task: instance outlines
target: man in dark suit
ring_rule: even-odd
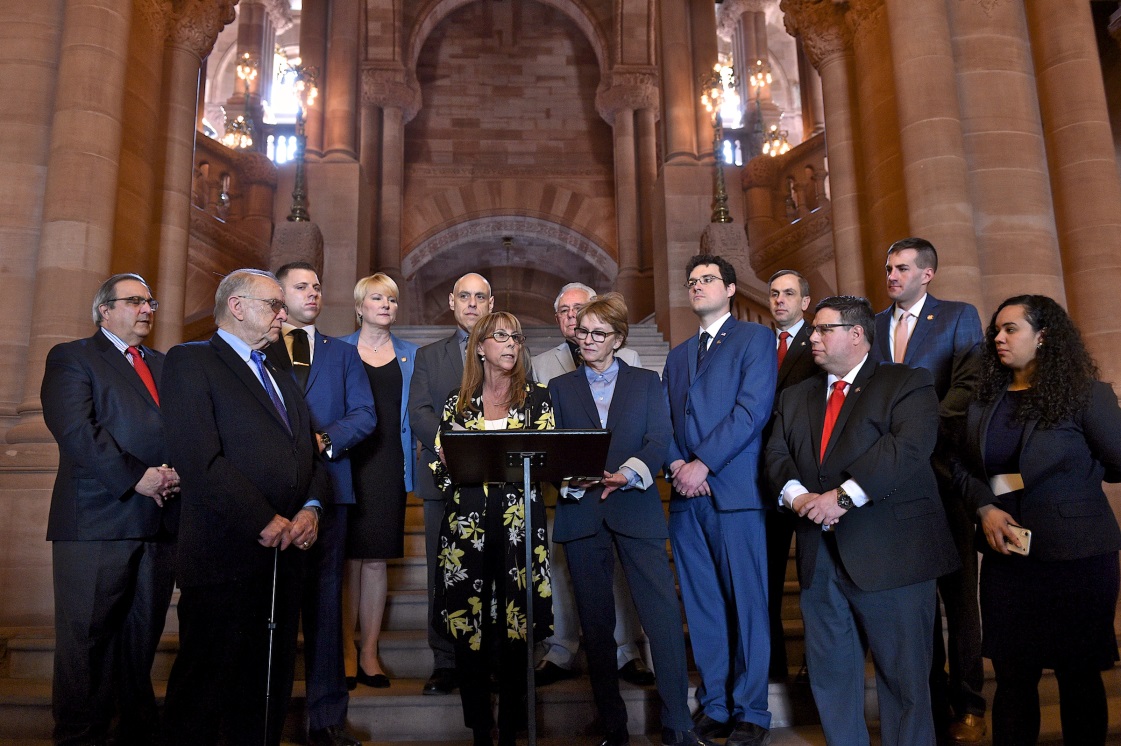
[[[810,289],[808,280],[795,270],[784,269],[774,273],[769,282],[769,305],[775,324],[775,339],[778,370],[775,396],[776,400],[783,390],[820,372],[810,353],[808,326],[803,316],[810,303]],[[787,511],[769,510],[766,516],[768,578],[768,595],[771,649],[769,676],[774,681],[785,681],[789,673],[781,615],[788,558],[797,518]],[[761,442],[765,444],[770,433],[770,425],[764,430]]]
[[[305,262],[292,262],[276,270],[288,309],[288,320],[282,326],[282,343],[268,345],[266,355],[276,367],[290,372],[304,394],[315,430],[318,450],[325,460],[331,487],[330,495],[325,499],[316,545],[309,553],[302,612],[307,696],[308,746],[359,746],[359,741],[345,732],[349,697],[343,665],[342,618],[342,580],[346,546],[348,505],[355,504],[349,450],[374,431],[377,422],[369,380],[356,347],[326,336],[314,327],[322,308],[321,286],[315,267]]]
[[[460,386],[463,373],[465,351],[468,335],[478,319],[493,310],[493,298],[490,283],[479,274],[469,273],[458,279],[447,299],[458,328],[448,337],[420,348],[417,352],[409,396],[409,418],[420,445],[417,467],[416,491],[423,500],[428,581],[429,611],[432,603],[436,577],[439,530],[444,508],[443,495],[436,487],[429,464],[437,460],[434,445],[445,402],[449,393]],[[435,627],[429,612],[428,638],[434,657],[434,670],[422,689],[424,694],[449,694],[456,688],[454,648],[444,633]]]
[[[169,447],[182,478],[182,512],[176,578],[181,590],[179,606],[180,650],[169,679],[164,733],[167,744],[215,744],[224,730],[227,743],[278,745],[292,686],[305,554],[316,540],[321,501],[330,489],[320,460],[308,408],[292,378],[267,364],[260,349],[278,340],[287,312],[280,285],[271,273],[243,268],[222,279],[215,296],[216,334],[208,341],[179,345],[169,352],[164,370],[164,407]]]
[[[983,337],[977,309],[966,303],[939,300],[926,291],[937,270],[937,252],[931,243],[921,238],[906,238],[889,246],[886,264],[887,291],[894,304],[876,316],[876,341],[872,355],[874,361],[891,361],[930,370],[940,403],[940,437],[933,464],[950,526],[962,563],[962,569],[938,580],[938,588],[945,606],[949,646],[949,677],[946,673],[947,649],[944,645],[940,612],[935,614],[934,653],[930,681],[936,726],[957,743],[980,744],[985,734],[985,701],[982,691],[984,677],[981,650],[980,614],[977,599],[977,556],[974,545],[973,515],[951,484],[949,457],[977,383],[977,346]]]
[[[117,744],[149,744],[158,730],[156,705],[150,673],[173,590],[174,537],[179,479],[168,455],[159,400],[163,355],[140,344],[148,336],[157,304],[143,278],[134,274],[117,274],[105,281],[94,296],[92,316],[99,329],[90,338],[57,344],[48,354],[41,391],[44,419],[59,445],[59,466],[53,490],[46,539],[52,542],[56,636],[52,698],[55,744],[105,743],[113,714],[120,715]]]
[[[701,680],[696,696],[700,706],[694,716],[696,735],[703,740],[727,736],[729,746],[761,746],[769,741],[768,666],[770,648],[767,602],[765,506],[757,487],[761,448],[760,436],[771,414],[776,378],[776,361],[771,331],[757,324],[737,321],[729,313],[736,290],[734,267],[720,256],[697,255],[687,265],[689,295],[693,311],[701,321],[700,333],[674,348],[668,355],[663,380],[674,428],[665,470],[673,484],[670,507],[670,533],[693,650]]]
[[[817,305],[811,342],[814,360],[824,371],[781,394],[766,452],[767,479],[780,491],[780,505],[802,517],[797,528],[797,556],[810,683],[828,742],[856,746],[869,743],[864,714],[865,643],[875,662],[882,743],[886,746],[933,746],[935,738],[927,681],[930,666],[935,578],[959,567],[929,460],[936,440],[937,400],[928,371],[893,365],[878,365],[868,356],[874,334],[872,308],[866,299],[846,296],[825,299]]]

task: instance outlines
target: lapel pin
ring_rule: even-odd
[[[932,314],[928,314],[926,318],[927,318],[928,321],[933,321],[934,319],[934,315]]]
[[[862,387],[858,387],[854,389],[854,393],[860,393],[862,389],[860,388]]]

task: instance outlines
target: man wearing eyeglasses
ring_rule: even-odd
[[[552,579],[554,621],[554,634],[544,641],[545,655],[537,665],[535,672],[536,685],[542,686],[576,676],[574,668],[579,647],[580,628],[570,575],[562,544],[552,542],[550,556]],[[582,307],[596,297],[595,291],[584,283],[572,282],[563,286],[554,302],[555,314],[564,342],[535,356],[532,361],[533,375],[538,382],[546,384],[554,378],[573,371],[582,364],[580,346],[576,338],[577,316]],[[615,564],[614,589],[616,622],[615,637],[620,678],[635,685],[648,686],[654,684],[654,676],[642,659],[639,647],[642,631],[621,564]],[[615,355],[631,367],[641,367],[640,355],[624,346]],[[548,501],[548,531],[551,538],[555,511],[555,493]]]
[[[730,313],[736,290],[736,270],[727,260],[715,255],[696,255],[688,262],[686,285],[692,307],[700,322],[699,332],[670,351],[662,378],[674,426],[665,471],[671,481],[670,534],[696,663],[700,674],[693,728],[701,740],[727,737],[728,746],[762,746],[769,741],[768,670],[770,651],[767,592],[765,504],[757,486],[762,433],[770,417],[776,382],[776,360],[773,333],[759,324],[737,321]]]
[[[458,279],[449,295],[448,303],[457,327],[449,337],[420,348],[417,353],[410,389],[408,407],[411,427],[420,444],[417,467],[416,491],[423,501],[428,579],[429,612],[435,588],[440,525],[444,510],[443,495],[430,476],[429,464],[437,460],[434,444],[445,402],[449,393],[461,384],[468,335],[479,318],[493,310],[494,299],[489,282],[479,274],[469,272]],[[449,694],[457,687],[454,648],[444,633],[433,624],[433,616],[428,613],[428,640],[434,656],[434,670],[421,691],[428,695]]]
[[[865,649],[870,650],[875,664],[881,739],[884,746],[935,746],[929,684],[935,578],[960,567],[930,462],[937,434],[938,401],[929,371],[876,362],[869,355],[875,335],[872,308],[867,299],[845,296],[824,299],[817,305],[810,338],[813,358],[823,372],[781,393],[765,455],[767,477],[777,494],[779,507],[797,515],[797,558],[810,684],[828,743],[866,746],[870,740],[864,720]]]
[[[330,491],[306,402],[292,377],[268,364],[261,349],[278,340],[287,311],[281,286],[272,273],[243,268],[222,279],[215,296],[216,333],[210,340],[180,345],[170,350],[164,368],[166,421],[170,451],[183,478],[182,512],[176,578],[181,590],[179,605],[180,649],[168,682],[164,736],[166,744],[214,744],[223,731],[228,743],[278,745],[292,686],[302,585],[307,552],[317,540],[321,504]]]
[[[105,742],[113,715],[120,716],[116,737],[120,743],[150,743],[157,732],[157,712],[150,672],[172,594],[174,549],[179,507],[179,479],[168,453],[160,404],[164,355],[141,344],[149,334],[157,304],[143,278],[132,273],[115,275],[102,283],[94,298],[91,314],[98,330],[89,338],[58,344],[48,353],[41,392],[44,420],[59,444],[59,466],[53,490],[46,539],[52,543],[56,638],[52,695],[56,744]]]

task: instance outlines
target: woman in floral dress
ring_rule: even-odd
[[[475,746],[491,746],[495,720],[491,708],[490,675],[497,672],[499,684],[499,746],[513,745],[517,731],[526,726],[526,663],[527,653],[524,495],[522,483],[453,484],[445,467],[438,434],[436,444],[441,460],[430,465],[446,499],[441,531],[434,615],[454,643],[465,725],[473,729]],[[470,334],[461,388],[452,392],[444,406],[440,433],[455,430],[554,429],[554,420],[547,388],[527,381],[527,358],[520,324],[515,316],[500,311],[480,318]],[[544,509],[536,489],[531,500],[533,559],[530,577],[534,593],[532,641],[546,638],[552,630],[551,590]]]

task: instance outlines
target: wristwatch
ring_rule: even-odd
[[[330,451],[332,447],[332,443],[331,439],[329,435],[326,431],[322,431],[317,433],[324,446],[324,452]]]
[[[836,488],[837,496],[837,505],[844,510],[849,510],[855,507],[855,506],[851,498],[841,485]]]
[[[322,516],[322,510],[321,506],[317,505],[305,505],[304,508],[313,511],[318,522]]]

